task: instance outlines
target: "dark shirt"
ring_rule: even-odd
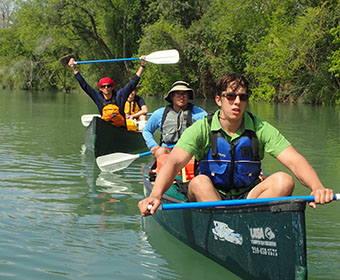
[[[131,103],[134,102],[138,105],[141,110],[142,106],[146,105],[145,101],[144,100],[141,96],[135,95],[134,100],[135,101],[130,102],[128,100],[125,102],[129,102],[129,107],[131,108]]]
[[[107,100],[106,100],[101,92],[94,89],[89,85],[81,75],[79,71],[75,76],[81,87],[90,97],[95,103],[96,104],[101,115],[102,115],[102,108],[108,104],[116,104],[119,108],[120,113],[124,116],[124,111],[125,103],[129,95],[132,91],[137,85],[139,81],[140,77],[135,74],[129,82],[124,88],[117,90],[119,91],[115,94],[113,91],[113,95],[111,99]]]
[[[134,100],[138,105],[140,108],[145,105],[146,105],[144,99],[141,97],[137,95],[135,96],[135,100]]]

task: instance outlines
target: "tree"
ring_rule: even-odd
[[[9,27],[10,23],[10,17],[12,12],[13,6],[13,1],[9,0],[2,0],[0,3],[0,29],[3,28]]]
[[[295,17],[294,22],[282,22],[283,17],[282,14],[286,9],[277,10],[273,17],[268,34],[262,38],[262,41],[256,45],[250,45],[247,57],[248,64],[246,70],[248,74],[256,78],[259,86],[254,90],[255,97],[266,100],[288,101],[292,102],[298,100],[310,103],[333,103],[338,98],[337,87],[333,80],[327,72],[328,67],[327,54],[334,48],[329,35],[330,28],[335,24],[334,15],[334,11],[338,11],[336,7],[331,5],[324,5],[320,7],[311,7],[304,9],[304,13]]]

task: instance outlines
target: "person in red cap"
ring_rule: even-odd
[[[141,75],[146,67],[146,63],[145,56],[140,56],[141,65],[136,73],[129,82],[124,88],[120,89],[116,92],[114,90],[115,82],[111,78],[107,77],[100,79],[98,85],[99,91],[92,88],[85,80],[78,71],[76,67],[76,62],[74,58],[71,58],[67,64],[72,68],[76,78],[79,83],[81,87],[90,97],[94,101],[97,106],[100,113],[103,119],[109,121],[114,125],[121,127],[126,127],[125,113],[124,112],[125,103],[129,96],[132,91],[134,90],[138,83]]]

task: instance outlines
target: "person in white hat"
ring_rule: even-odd
[[[174,145],[178,140],[186,128],[199,119],[201,119],[207,114],[205,110],[189,102],[189,99],[193,99],[194,95],[194,91],[189,84],[183,81],[177,81],[172,85],[170,90],[165,98],[170,104],[155,111],[148,121],[143,131],[143,136],[148,147],[156,159],[161,155],[170,153],[169,145]],[[157,143],[154,137],[154,132],[159,128],[161,135],[160,143]]]

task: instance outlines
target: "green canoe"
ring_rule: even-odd
[[[223,266],[230,271],[244,279],[307,279],[305,213],[306,201],[302,199],[272,202],[262,204],[235,206],[230,206],[218,208],[208,208],[169,210],[168,211],[160,210],[153,215],[154,219],[168,231],[189,246]],[[176,203],[185,201],[184,195],[180,193],[178,186],[174,185],[163,196],[162,203]],[[155,167],[154,163],[147,167],[144,178],[144,193],[147,197],[152,190],[155,177]]]
[[[96,158],[104,155],[117,152],[128,153],[135,153],[144,152],[148,150],[141,132],[139,131],[129,131],[124,128],[117,127],[102,119],[98,117],[94,117],[90,123],[86,128],[85,137],[85,145],[87,150],[93,151]]]

